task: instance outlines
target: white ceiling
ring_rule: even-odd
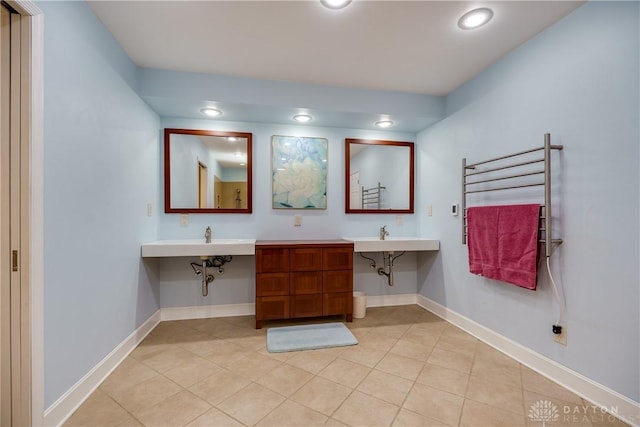
[[[142,67],[354,88],[405,92],[445,96],[507,53],[580,6],[582,1],[504,1],[482,2],[460,1],[387,1],[355,0],[344,10],[331,10],[322,6],[318,0],[258,1],[89,1],[90,6],[135,63]],[[494,12],[493,20],[481,29],[462,31],[457,26],[457,21],[464,12],[479,6],[491,7]]]

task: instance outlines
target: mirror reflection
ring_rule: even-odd
[[[251,153],[252,133],[247,133],[181,129],[165,129],[165,212],[172,213],[251,213]]]
[[[345,144],[346,173],[345,175],[346,189],[345,202],[345,213],[414,213],[414,144],[410,142],[352,139],[346,139]]]

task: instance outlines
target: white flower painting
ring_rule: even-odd
[[[324,138],[282,136],[274,135],[272,139],[272,193],[274,209],[326,209],[326,190],[328,141]]]

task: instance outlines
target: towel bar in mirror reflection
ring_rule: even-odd
[[[414,142],[408,142],[359,139],[345,139],[345,213],[414,213]]]
[[[252,133],[189,129],[179,129],[165,128],[164,133],[164,179],[165,213],[252,213]]]

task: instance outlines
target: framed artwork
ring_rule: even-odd
[[[327,163],[328,140],[323,138],[284,136],[274,135],[272,139],[271,149],[272,161],[272,209],[326,209]]]

